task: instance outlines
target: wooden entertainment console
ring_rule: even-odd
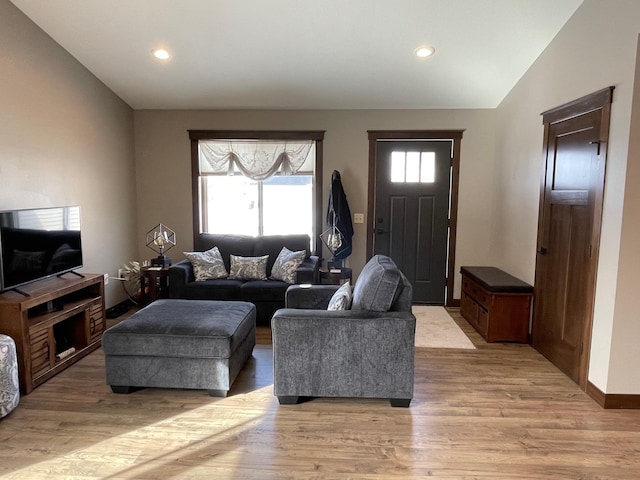
[[[36,387],[99,347],[105,327],[104,276],[100,274],[83,274],[84,278],[78,277],[72,273],[67,273],[59,277],[54,277],[38,281],[19,288],[26,296],[14,291],[10,291],[0,294],[0,333],[11,336],[16,344],[21,394],[28,394]]]

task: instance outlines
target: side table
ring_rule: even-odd
[[[334,285],[340,285],[343,280],[347,280],[352,284],[352,268],[342,267],[339,272],[333,272],[328,269],[323,267],[319,269],[320,277],[321,281],[325,280]]]
[[[162,293],[167,291],[167,282],[170,268],[166,267],[161,268],[157,267],[143,267],[140,271],[141,306],[146,305],[154,301],[162,295]]]

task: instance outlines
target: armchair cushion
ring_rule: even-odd
[[[390,258],[382,255],[376,255],[367,262],[356,282],[353,293],[353,309],[359,309],[371,311],[384,312],[389,311],[398,298],[404,286],[403,275]]]

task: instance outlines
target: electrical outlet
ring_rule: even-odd
[[[104,283],[106,286],[109,282],[109,278],[108,273],[105,273],[104,276]]]
[[[362,213],[354,213],[353,218],[354,216],[353,223],[360,224],[364,223],[364,214]]]

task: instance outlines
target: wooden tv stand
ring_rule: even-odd
[[[58,277],[47,278],[19,288],[29,296],[13,291],[8,291],[0,294],[0,332],[14,338],[17,350],[20,388],[22,395],[30,393],[33,389],[99,347],[105,327],[104,276],[100,274],[83,274],[84,278],[68,273]]]

